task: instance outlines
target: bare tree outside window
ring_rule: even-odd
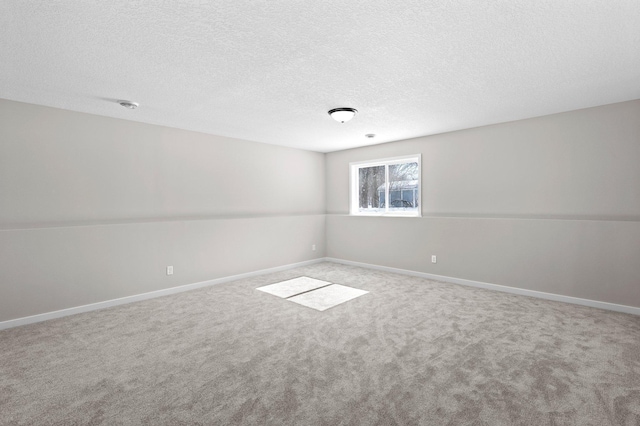
[[[377,209],[381,207],[381,202],[378,190],[379,186],[385,184],[385,166],[376,166],[372,167],[359,168],[359,207],[362,209],[369,209],[373,208]]]
[[[410,216],[420,216],[420,155],[407,158],[372,161],[367,163],[351,163],[351,170],[352,190],[351,195],[351,214],[371,214],[382,215],[386,214]]]

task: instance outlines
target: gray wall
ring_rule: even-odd
[[[640,101],[631,102],[334,153],[321,154],[7,101],[0,100],[0,321],[313,259],[326,256],[640,307]],[[348,213],[348,162],[419,153],[423,154],[422,218],[349,217]],[[164,275],[167,264],[176,267],[173,277]],[[430,254],[438,255],[438,264],[430,264]]]
[[[325,219],[324,154],[310,152],[26,104],[0,100],[0,321],[298,262],[324,256]],[[175,275],[166,277],[165,267],[174,265]],[[317,251],[311,251],[311,244],[317,244]]]
[[[327,198],[327,256],[349,260],[639,307],[640,303],[640,100],[433,136],[326,154]],[[348,162],[413,154],[422,153],[422,218],[348,217]],[[438,264],[429,263],[431,254],[438,254]]]

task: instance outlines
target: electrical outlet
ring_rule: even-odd
[[[431,262],[433,263],[437,263],[437,259],[436,255],[432,255],[431,258]]]
[[[166,274],[169,275],[173,275],[174,271],[173,270],[173,266],[167,266],[166,270]]]
[[[316,251],[316,246],[314,243],[311,247],[312,251]]]

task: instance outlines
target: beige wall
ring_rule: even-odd
[[[633,101],[549,116],[326,154],[327,198],[327,256],[361,262],[633,306],[640,306],[640,144],[640,101]],[[348,162],[422,153],[422,218],[348,217]],[[437,265],[430,262],[431,254],[439,256]]]
[[[0,321],[318,258],[325,256],[633,306],[640,305],[640,100],[624,103],[351,150],[322,154],[1,100],[0,104]],[[348,162],[422,153],[422,218],[353,217],[348,215]],[[167,265],[174,265],[175,276],[165,276]],[[430,255],[438,254],[438,264],[430,263]]]
[[[0,321],[6,320],[318,258],[324,256],[324,154],[310,152],[26,104],[0,100]],[[170,277],[164,273],[167,265],[175,266],[175,274]],[[317,244],[317,251],[311,251],[311,244]]]
[[[324,192],[324,155],[317,153],[104,117],[0,100],[0,192],[3,202],[0,208],[0,226],[4,228],[114,221],[253,215],[323,214],[325,209]]]

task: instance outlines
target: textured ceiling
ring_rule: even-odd
[[[409,0],[399,1],[271,0],[163,1],[119,0],[99,2],[81,1],[3,0],[0,4],[0,98],[323,152],[444,132],[640,98],[640,0],[507,0],[497,1]],[[350,122],[340,125],[325,113],[333,107],[355,107],[360,113]],[[141,103],[137,111],[126,110],[114,102],[121,98]],[[364,138],[367,133],[377,134],[375,139]]]

